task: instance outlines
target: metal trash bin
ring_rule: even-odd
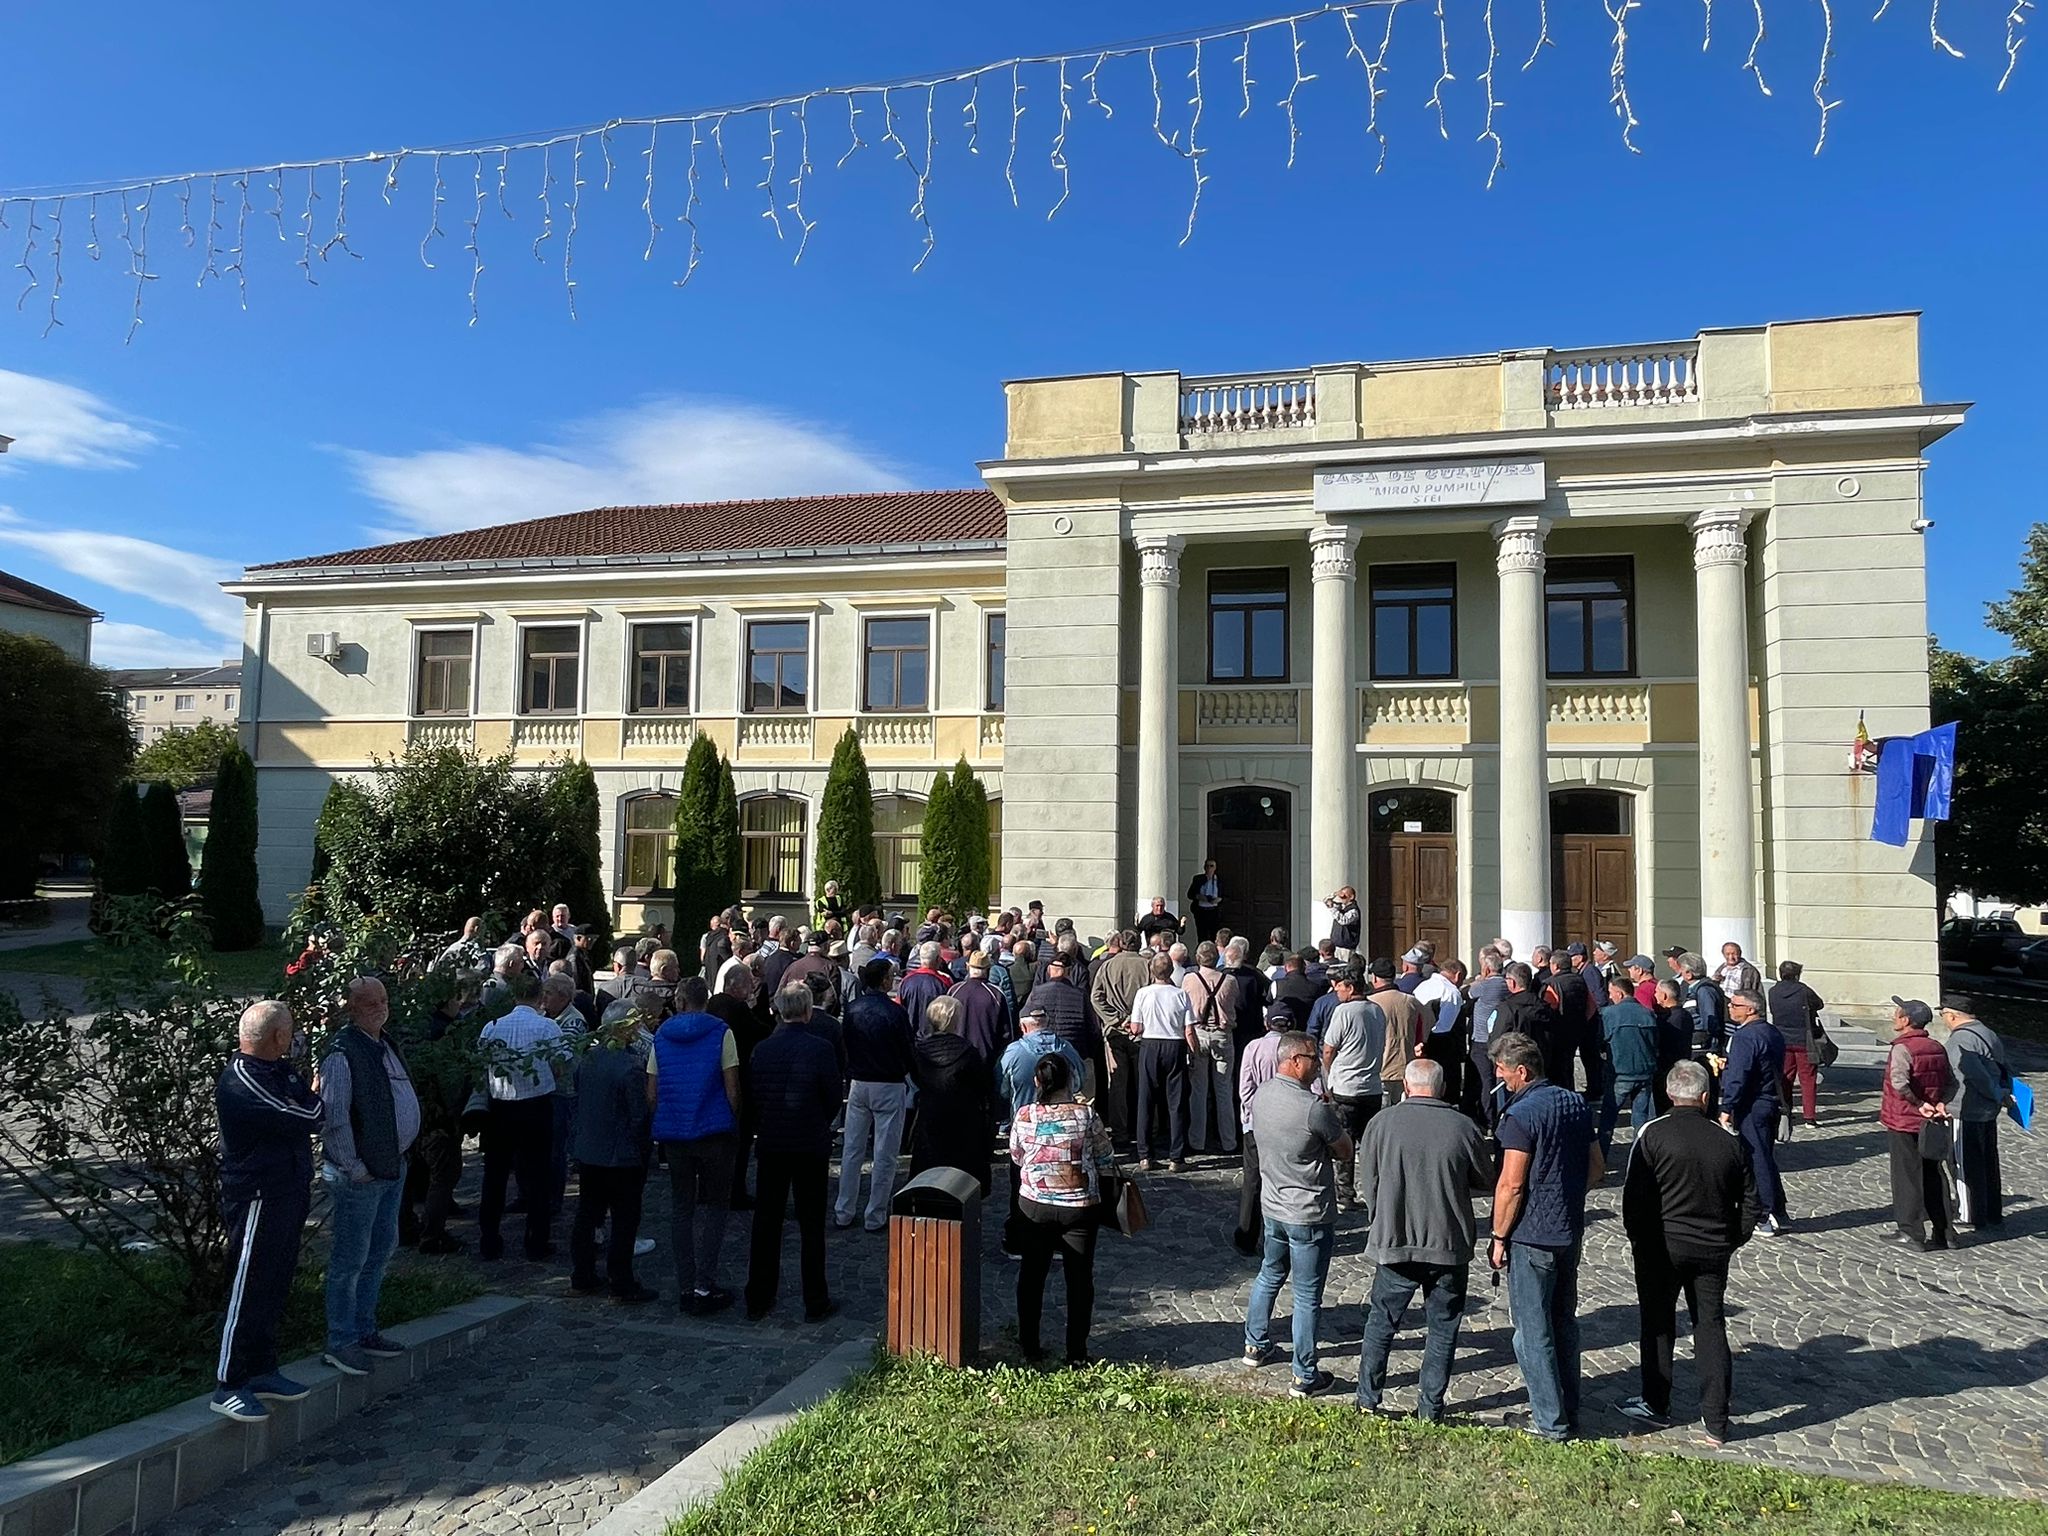
[[[911,1179],[892,1199],[890,1217],[886,1348],[894,1355],[929,1354],[954,1367],[971,1361],[979,1351],[981,1276],[980,1238],[982,1196],[978,1179],[963,1170],[941,1166]]]

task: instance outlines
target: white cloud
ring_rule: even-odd
[[[348,450],[359,485],[395,519],[378,535],[397,538],[492,525],[606,505],[680,502],[904,488],[904,470],[828,428],[764,408],[730,402],[664,399],[575,422],[561,433],[562,441],[517,448],[475,442],[403,455]]]
[[[27,522],[8,508],[0,508],[0,544],[30,549],[54,565],[94,583],[182,611],[198,619],[214,637],[209,650],[228,640],[238,645],[242,634],[243,603],[221,591],[218,583],[240,577],[240,568],[230,562],[125,535]]]
[[[157,445],[160,439],[145,426],[117,417],[111,404],[89,390],[27,374],[0,369],[0,435],[15,439],[0,458],[0,468],[40,464],[72,468],[127,468],[141,452]]]
[[[96,665],[113,668],[134,668],[214,665],[240,650],[238,646],[224,646],[218,634],[198,639],[176,636],[144,625],[108,620],[93,627],[92,660]]]

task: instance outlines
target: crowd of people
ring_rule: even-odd
[[[1298,950],[1276,929],[1261,946],[1219,924],[1210,869],[1188,891],[1191,926],[1156,897],[1129,929],[1090,941],[1038,904],[961,922],[851,908],[828,883],[810,924],[721,912],[682,953],[660,928],[598,954],[595,931],[558,906],[491,947],[474,918],[434,963],[447,984],[407,1040],[435,1042],[475,1026],[474,1059],[417,1051],[418,1073],[391,1029],[384,980],[354,976],[309,1080],[300,1074],[291,1010],[276,1000],[251,1004],[218,1094],[233,1275],[214,1408],[249,1422],[305,1390],[278,1372],[277,1332],[317,1164],[332,1223],[325,1361],[355,1375],[398,1348],[377,1331],[378,1288],[396,1246],[448,1254],[467,1131],[482,1143],[477,1254],[501,1260],[511,1215],[529,1261],[552,1259],[572,1163],[578,1192],[568,1231],[570,1287],[638,1307],[659,1298],[635,1273],[648,1176],[667,1167],[676,1307],[694,1318],[730,1308],[725,1237],[731,1212],[750,1216],[742,1305],[758,1321],[777,1305],[785,1223],[795,1215],[804,1319],[832,1317],[826,1228],[884,1230],[906,1143],[911,1169],[962,1168],[989,1194],[997,1158],[1010,1164],[1001,1250],[1018,1262],[1017,1330],[1024,1355],[1041,1360],[1043,1296],[1056,1257],[1064,1274],[1066,1362],[1088,1360],[1096,1239],[1131,1172],[1179,1174],[1201,1153],[1240,1159],[1235,1247],[1258,1264],[1244,1323],[1247,1367],[1280,1359],[1271,1319],[1283,1283],[1292,1290],[1292,1392],[1316,1397],[1334,1385],[1318,1358],[1317,1321],[1341,1215],[1358,1212],[1374,1272],[1356,1394],[1361,1409],[1381,1409],[1390,1346],[1418,1292],[1427,1329],[1418,1412],[1441,1417],[1475,1252],[1508,1287],[1532,1433],[1560,1440],[1579,1427],[1578,1271],[1588,1191],[1605,1180],[1625,1118],[1630,1138],[1621,1198],[1642,1318],[1642,1391],[1623,1410],[1646,1425],[1669,1423],[1676,1298],[1692,1312],[1706,1434],[1726,1438],[1732,1388],[1722,1304],[1733,1251],[1793,1226],[1776,1152],[1797,1118],[1816,1125],[1823,1001],[1786,960],[1771,985],[1733,942],[1716,963],[1676,945],[1657,963],[1603,941],[1517,955],[1503,938],[1482,947],[1474,970],[1420,942],[1395,958],[1361,953],[1356,895],[1337,893],[1329,936]],[[1996,1129],[2013,1087],[2003,1048],[1966,998],[1947,996],[1943,1046],[1926,1003],[1898,998],[1883,1090],[1896,1222],[1889,1238],[1934,1251],[2001,1221]],[[1483,1247],[1474,1202],[1491,1211]]]

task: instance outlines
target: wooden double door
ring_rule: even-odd
[[[1625,956],[1634,949],[1636,883],[1633,839],[1631,835],[1564,834],[1553,837],[1552,889],[1556,910],[1555,938],[1558,943],[1606,941],[1615,944]]]
[[[1455,826],[1455,801],[1446,793],[1415,788],[1376,792],[1368,801],[1368,860],[1366,945],[1371,957],[1396,958],[1419,941],[1429,940],[1440,957],[1449,958],[1457,952],[1459,855]]]

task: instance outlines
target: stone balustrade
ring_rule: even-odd
[[[738,721],[737,744],[740,754],[751,752],[811,755],[814,724],[810,716],[795,714],[759,714],[741,716]]]
[[[624,722],[622,742],[625,749],[660,750],[680,753],[687,751],[696,736],[697,724],[693,717],[669,715],[628,716]]]
[[[514,751],[576,754],[581,744],[581,722],[574,718],[519,717],[513,721],[512,742]]]
[[[1234,375],[1187,379],[1182,382],[1179,410],[1180,432],[1184,438],[1228,436],[1312,427],[1316,424],[1317,382],[1312,373]]]
[[[870,714],[857,717],[856,730],[864,751],[930,752],[936,736],[932,716],[916,714]]]
[[[1378,728],[1440,729],[1448,736],[1462,737],[1469,729],[1471,714],[1469,693],[1462,683],[1406,685],[1372,685],[1361,690],[1360,727],[1367,734]]]
[[[1697,341],[1619,350],[1591,350],[1549,353],[1545,374],[1546,396],[1551,410],[1559,412],[1627,407],[1693,405],[1700,399]]]
[[[1291,687],[1273,688],[1211,687],[1197,692],[1196,722],[1198,730],[1280,728],[1291,731],[1297,726],[1299,715],[1299,690]]]
[[[417,718],[407,722],[407,746],[474,748],[475,742],[474,722],[466,718]]]
[[[978,736],[979,744],[984,754],[993,753],[1000,754],[1005,744],[1005,717],[1000,713],[984,713],[979,719]]]
[[[1648,727],[1650,720],[1650,688],[1639,682],[1551,684],[1548,689],[1548,721],[1553,726],[1580,727]]]

